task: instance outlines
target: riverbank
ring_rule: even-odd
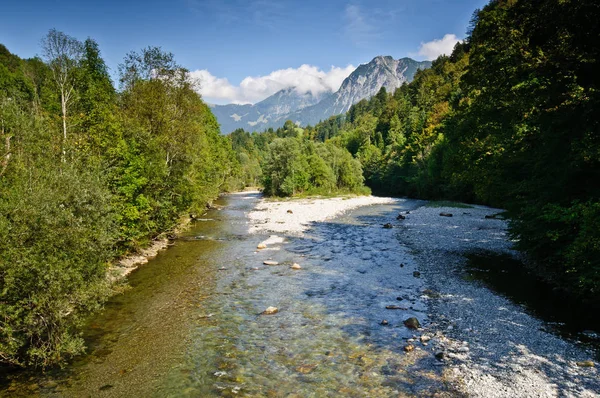
[[[364,206],[383,204],[398,204],[400,200],[394,198],[370,196],[323,198],[310,198],[296,199],[292,198],[284,201],[272,201],[262,198],[255,209],[248,214],[251,225],[249,233],[268,233],[272,232],[293,235],[299,235],[310,227],[311,223],[320,222],[339,216],[351,210]]]
[[[485,217],[501,211],[481,206],[470,208],[437,208],[421,207],[412,212],[397,225],[399,241],[412,249],[422,277],[431,293],[428,299],[431,322],[427,327],[437,338],[433,339],[433,344],[447,370],[446,377],[461,392],[470,397],[510,398],[517,397],[599,397],[600,383],[597,368],[588,366],[594,364],[594,351],[574,341],[563,338],[546,322],[531,315],[526,305],[520,305],[489,289],[485,284],[471,278],[465,267],[468,262],[466,255],[476,252],[503,254],[518,259],[519,254],[513,250],[507,231],[507,221]],[[439,213],[450,213],[453,217],[442,217]]]

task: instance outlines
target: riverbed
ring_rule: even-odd
[[[421,200],[395,199],[356,208],[330,219],[321,219],[286,233],[285,220],[299,217],[303,207],[281,202],[269,217],[248,217],[252,209],[263,209],[259,193],[244,193],[225,196],[168,249],[129,276],[130,290],[112,299],[103,312],[91,319],[85,333],[89,352],[62,371],[5,375],[3,395],[20,396],[166,397],[173,396],[321,397],[460,396],[596,396],[600,388],[596,368],[578,367],[575,362],[593,359],[595,350],[546,327],[548,323],[479,282],[464,277],[464,253],[478,248],[513,256],[504,221],[483,218],[496,210],[477,206],[468,210],[426,208]],[[405,327],[404,321],[415,317],[422,327],[417,330]],[[277,307],[277,314],[262,314],[269,307]],[[438,216],[442,211],[454,213],[452,218]],[[256,249],[261,242],[267,242],[265,249]]]

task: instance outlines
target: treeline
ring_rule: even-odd
[[[527,1],[503,1],[497,0],[474,14],[469,37],[455,48],[451,56],[438,58],[430,69],[418,72],[414,81],[390,95],[382,91],[370,100],[357,103],[342,120],[335,118],[316,126],[315,138],[329,137],[347,148],[361,160],[368,185],[378,192],[437,199],[442,198],[482,203],[509,209],[511,219],[510,230],[519,247],[530,255],[539,273],[584,300],[600,303],[600,116],[600,73],[600,48],[594,38],[600,36],[600,5],[592,0],[564,1],[547,0]]]
[[[141,247],[176,224],[182,215],[203,210],[208,202],[234,182],[239,165],[228,138],[221,136],[215,118],[196,92],[187,71],[176,63],[172,54],[153,47],[129,53],[120,66],[120,90],[115,90],[97,44],[92,38],[83,42],[52,29],[42,41],[43,58],[21,59],[0,44],[0,363],[22,366],[43,366],[60,363],[84,349],[77,329],[88,314],[98,308],[114,289],[108,282],[109,263],[119,256]]]
[[[365,194],[371,192],[364,185],[364,179],[361,164],[344,148],[329,142],[324,143],[311,140],[305,129],[299,128],[292,121],[287,121],[282,128],[268,130],[261,133],[251,133],[239,129],[231,133],[233,148],[237,154],[245,185],[260,185],[264,187],[264,193],[269,196],[324,195],[351,193]]]
[[[303,130],[304,139],[347,150],[361,163],[366,183],[374,192],[423,198],[456,200],[481,203],[508,209],[511,218],[510,231],[519,248],[529,254],[539,274],[583,300],[600,303],[600,75],[600,50],[596,38],[600,37],[600,4],[591,0],[564,1],[548,0],[495,0],[475,13],[466,40],[458,44],[451,55],[438,58],[429,69],[417,72],[414,81],[391,93],[381,90],[375,97],[355,104],[346,115],[336,116]]]

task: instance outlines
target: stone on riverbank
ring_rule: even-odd
[[[417,318],[413,317],[411,317],[403,321],[404,324],[407,328],[412,329],[417,329],[421,327],[421,326]]]

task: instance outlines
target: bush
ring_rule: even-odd
[[[112,240],[116,234],[113,214],[110,205],[110,196],[98,176],[92,172],[79,173],[67,167],[62,170],[56,169],[50,174],[46,171],[42,174],[35,168],[25,176],[19,176],[11,187],[3,186],[0,198],[0,357],[3,362],[21,365],[47,366],[82,352],[84,343],[75,330],[87,313],[99,307],[110,291],[106,279],[106,269],[112,254]]]

